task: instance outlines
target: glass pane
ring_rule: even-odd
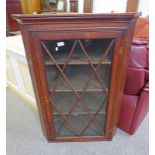
[[[103,55],[106,50],[111,42],[111,39],[86,39],[81,41],[83,45],[86,50],[87,51],[88,51],[89,56],[92,62],[96,61],[100,61],[101,59],[101,55]],[[112,59],[110,52],[104,60],[104,62],[107,61],[107,62],[111,61],[111,57]]]
[[[43,44],[46,46],[50,53],[59,65],[60,64],[65,64],[70,52],[73,51],[70,59],[69,64],[77,64],[82,63],[87,64],[89,63],[88,59],[83,51],[84,48],[89,57],[93,64],[94,63],[98,63],[101,59],[101,57],[104,53],[110,44],[112,40],[113,39],[84,39],[86,40],[80,39],[82,40],[61,40],[53,41],[55,40],[42,41],[42,45]],[[45,58],[45,62],[47,65],[52,64],[54,63],[49,56],[44,48],[42,48],[44,57]],[[113,46],[109,51],[105,59],[102,60],[102,62],[111,63],[112,57]]]
[[[103,102],[106,100],[106,96],[101,92],[84,92],[83,95],[81,91],[82,96],[80,100],[74,93],[70,92],[62,92],[60,93],[54,93],[51,97],[51,101],[52,101],[62,110],[63,114],[68,114],[74,106],[74,110],[73,108],[72,113],[77,114],[85,114],[87,112],[84,107],[86,106],[84,105],[89,105],[88,108],[90,113],[95,113],[100,107],[100,112],[103,113],[107,112],[106,111],[106,103]],[[56,114],[58,113],[56,109],[55,109],[52,111]],[[79,94],[80,96],[80,93]]]
[[[56,136],[58,136],[62,137],[63,135],[63,137],[68,136],[75,136],[75,133],[71,130],[70,129],[65,123],[61,132],[59,132],[59,134],[56,133]],[[63,118],[59,115],[55,114],[54,116],[54,120],[55,126],[56,131],[59,131],[59,130],[63,123]]]
[[[104,133],[106,113],[106,107],[108,100],[108,94],[110,86],[111,74],[111,68],[113,56],[115,41],[114,39],[75,39],[73,40],[45,40],[41,41],[42,52],[45,64],[45,69],[50,99],[52,106],[55,127],[56,132],[56,136],[60,137],[75,136],[102,136]]]
[[[83,135],[85,136],[89,136],[92,135],[93,136],[102,135],[104,131],[105,124],[105,120],[106,116],[105,113],[103,114],[99,114],[95,116],[93,114],[93,118],[94,116],[97,123],[98,123],[101,128],[102,129],[98,128],[96,130],[96,126],[92,121],[89,126],[85,131]]]
[[[76,91],[82,91],[83,89],[89,91],[94,91],[94,90],[98,91],[102,91],[102,85],[104,85],[105,90],[108,91],[110,78],[111,69],[111,65],[106,65],[108,64],[102,65],[100,65],[100,66],[96,72],[96,75],[94,72],[91,66],[89,65],[84,65],[80,64],[82,65],[75,65],[77,66],[69,65],[67,66],[63,73],[65,74],[63,75],[62,75],[55,65],[49,66],[49,65],[45,67],[46,69],[46,73],[49,89],[51,91],[55,90],[56,91],[71,91],[74,89],[76,89]],[[94,66],[95,70],[97,67],[95,64]],[[66,81],[66,77],[69,81],[69,82]],[[60,65],[60,68],[64,67]]]

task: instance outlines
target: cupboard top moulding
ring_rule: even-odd
[[[56,14],[24,15],[16,14],[12,16],[18,21],[21,30],[27,58],[39,112],[44,134],[47,138],[48,141],[81,141],[104,140],[111,140],[116,130],[120,106],[121,94],[122,96],[125,80],[127,61],[127,53],[130,48],[136,19],[140,16],[140,13],[131,13],[97,14],[86,13],[82,14],[73,14],[60,13]]]
[[[63,28],[67,27],[72,24],[79,24],[75,26],[80,27],[85,25],[83,24],[90,24],[89,27],[95,27],[99,26],[110,27],[115,27],[128,26],[128,24],[135,21],[141,14],[142,13],[111,13],[101,14],[93,13],[95,14],[89,13],[85,13],[81,14],[75,13],[53,13],[49,14],[45,14],[29,15],[14,14],[13,16],[20,24],[25,25],[31,25],[31,29],[33,30],[33,24],[34,25],[42,25],[42,27],[37,27],[35,26],[35,29],[34,30],[44,30],[44,27],[46,27],[46,32],[48,29],[48,25],[50,29],[55,27],[57,28],[59,27]],[[86,25],[87,27],[89,26],[87,25]],[[58,25],[61,24],[63,25]]]

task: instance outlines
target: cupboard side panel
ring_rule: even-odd
[[[113,124],[114,126],[118,126],[117,125],[119,119],[119,115],[121,103],[121,101],[124,90],[125,83],[127,70],[128,62],[128,55],[130,51],[131,47],[132,40],[134,31],[135,23],[135,21],[133,21],[129,23],[128,28],[124,33],[122,37],[121,46],[121,53],[119,57],[118,75],[118,82],[116,94],[116,99],[117,101],[115,111],[114,109],[115,116],[113,120],[114,121]],[[114,129],[113,134],[116,132],[116,127],[115,130]]]
[[[51,135],[55,135],[51,133],[51,128],[49,126],[48,121],[48,117],[46,113],[45,106],[46,105],[43,94],[41,84],[40,85],[41,76],[38,70],[39,65],[38,64],[36,60],[37,60],[35,53],[36,52],[34,46],[33,41],[32,34],[28,32],[26,26],[24,25],[20,25],[20,27],[22,35],[24,45],[29,69],[32,81],[32,83],[35,95],[36,100],[39,113],[39,115],[41,122],[42,127],[44,135],[46,136],[49,141],[53,139],[51,136]]]

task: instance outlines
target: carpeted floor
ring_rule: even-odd
[[[7,155],[149,155],[149,140],[148,131],[149,133],[148,124],[148,116],[147,116],[138,130],[132,137],[119,129],[118,129],[116,134],[113,139],[113,141],[99,142],[74,142],[48,143],[42,133],[37,111],[36,111],[27,104],[20,98],[13,93],[11,91],[7,90],[7,145]]]

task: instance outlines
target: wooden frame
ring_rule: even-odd
[[[13,15],[21,25],[21,28],[29,66],[32,79],[38,107],[44,133],[48,140],[49,141],[81,141],[104,140],[111,140],[116,130],[120,106],[120,101],[123,88],[125,80],[125,76],[127,64],[127,52],[130,46],[132,38],[135,22],[139,15],[134,13],[130,13],[126,14],[63,14],[29,15]],[[54,102],[50,100],[50,97],[46,75],[44,60],[41,50],[41,43],[43,40],[76,39],[80,39],[82,38],[86,39],[101,38],[111,38],[115,39],[114,55],[112,63],[112,70],[108,101],[107,104],[107,110],[105,126],[103,134],[98,136],[82,136],[78,135],[65,137],[60,137],[56,136],[56,130],[54,120],[54,114],[52,109],[55,108]],[[59,66],[57,61],[53,61],[61,73],[63,74],[63,72]],[[72,87],[72,93],[78,91]],[[61,115],[63,113],[58,110]],[[48,52],[48,49],[44,49]],[[91,66],[91,61],[89,63]],[[64,120],[67,122],[69,120]],[[52,57],[51,55],[52,60],[54,60]]]
[[[129,0],[127,1],[126,12],[137,12],[138,11],[139,1],[141,0]]]
[[[78,0],[70,0],[70,12],[78,12]]]
[[[93,0],[84,0],[84,13],[92,13],[93,9]]]
[[[20,27],[19,29],[19,26],[16,21],[11,18],[11,14],[22,14],[22,8],[21,10],[20,0],[7,0],[6,3],[6,11],[7,25],[7,33],[15,31],[19,31]]]
[[[56,5],[56,11],[59,12],[65,12],[66,11],[66,7],[65,2],[64,0],[57,0]]]

